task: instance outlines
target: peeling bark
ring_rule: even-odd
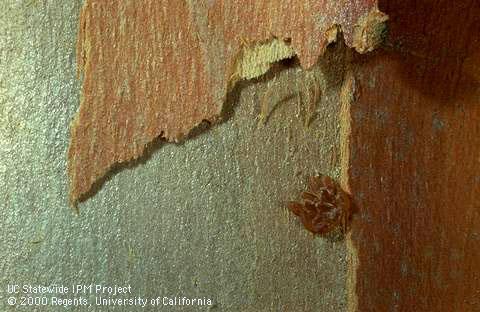
[[[275,38],[289,43],[304,68],[312,67],[329,42],[335,39],[336,27],[341,28],[346,44],[352,47],[358,47],[356,34],[363,34],[364,20],[373,13],[383,16],[376,8],[376,0],[334,1],[245,1],[240,4],[232,1],[214,1],[194,2],[169,0],[163,1],[114,1],[86,0],[81,17],[77,56],[79,73],[83,75],[83,83],[81,105],[71,128],[71,141],[68,156],[70,183],[70,200],[74,205],[91,191],[93,185],[115,165],[139,158],[148,144],[158,137],[175,142],[179,141],[203,121],[215,122],[219,119],[229,84],[240,78],[235,76],[238,63],[244,48],[257,43],[265,43]],[[358,50],[362,52],[370,49],[362,45]]]

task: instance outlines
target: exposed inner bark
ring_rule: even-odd
[[[374,23],[382,23],[386,17],[376,9],[376,0],[357,0],[346,3],[335,1],[246,1],[241,4],[231,1],[193,3],[174,1],[112,1],[86,0],[81,17],[77,56],[79,73],[83,73],[82,99],[78,114],[72,124],[69,153],[70,199],[73,205],[90,194],[93,185],[116,165],[139,158],[149,143],[158,138],[178,142],[203,121],[214,122],[219,119],[229,85],[236,80],[262,74],[266,69],[241,67],[243,75],[238,76],[239,62],[248,67],[259,67],[282,58],[297,55],[303,68],[308,68],[314,64],[329,42],[335,39],[338,28],[342,30],[346,44],[362,52],[370,50],[375,42],[376,35],[366,35],[372,28],[378,33],[378,27],[372,27],[370,16],[375,15]],[[254,57],[266,59],[256,62],[242,62],[241,57],[253,51],[256,43],[266,44],[274,38],[279,46]]]

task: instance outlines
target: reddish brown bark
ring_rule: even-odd
[[[323,52],[334,24],[342,28],[346,43],[362,51],[368,50],[370,39],[364,30],[369,30],[367,12],[377,12],[375,8],[376,0],[329,1],[252,1],[196,1],[189,5],[187,1],[168,0],[164,1],[145,0],[127,1],[86,0],[82,13],[78,46],[78,65],[84,76],[80,109],[72,126],[69,154],[69,171],[71,182],[71,200],[74,204],[91,189],[93,184],[108,172],[113,165],[129,161],[140,157],[148,144],[158,137],[171,141],[180,140],[204,120],[215,121],[220,114],[234,66],[243,44],[266,41],[274,37],[291,40],[291,44],[305,69],[311,66]]]
[[[358,92],[350,110],[352,114],[349,175],[351,192],[361,212],[355,219],[352,236],[359,256],[356,291],[359,311],[480,311],[480,107],[479,103],[480,95],[480,4],[476,1],[410,1],[386,1],[379,8],[390,16],[390,35],[384,50],[356,60]]]

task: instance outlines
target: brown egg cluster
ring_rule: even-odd
[[[347,224],[350,218],[352,209],[349,195],[341,189],[339,185],[330,177],[323,175],[309,177],[308,187],[308,191],[302,192],[301,196],[302,200],[299,202],[289,202],[288,207],[293,213],[299,217],[306,229],[315,234],[326,234],[340,227],[345,234],[347,230]]]

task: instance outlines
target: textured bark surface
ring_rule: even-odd
[[[384,49],[366,57],[358,57],[355,64],[357,89],[356,100],[351,107],[350,182],[351,192],[360,210],[353,228],[352,237],[358,252],[358,261],[356,293],[359,311],[480,311],[480,206],[479,202],[480,194],[480,52],[480,5],[478,1],[410,1],[385,1],[378,8],[389,15],[390,36]]]
[[[182,144],[157,144],[142,161],[117,173],[107,181],[94,197],[83,203],[78,217],[68,206],[67,151],[70,139],[69,124],[79,106],[80,83],[76,78],[75,48],[79,13],[84,1],[31,1],[1,0],[0,8],[0,311],[97,312],[168,311],[255,312],[278,311],[335,312],[344,311],[346,298],[345,281],[346,267],[344,242],[313,238],[289,212],[285,203],[295,198],[304,187],[308,177],[318,171],[338,179],[338,97],[343,75],[343,50],[340,45],[331,46],[308,73],[295,65],[272,72],[255,81],[241,82],[229,93],[225,110],[226,120],[210,130],[194,136]],[[95,306],[95,294],[44,294],[47,298],[58,297],[69,300],[87,297],[92,306],[64,306],[20,307],[21,293],[15,294],[17,306],[8,305],[7,284],[22,285],[63,285],[70,288],[76,284],[131,285],[131,294],[112,297],[116,299],[139,297],[151,299],[163,297],[211,298],[215,305],[210,307],[166,306]],[[308,127],[304,126],[306,108],[311,109],[308,87],[315,81],[323,81],[322,97],[317,101],[315,116]],[[265,121],[260,123],[260,102],[265,102]],[[261,101],[269,93],[268,101]]]
[[[231,1],[205,1],[201,2],[177,1],[110,1],[86,0],[82,12],[77,56],[80,70],[84,75],[81,106],[72,126],[69,162],[71,202],[75,203],[89,192],[94,184],[116,164],[136,159],[142,155],[147,145],[157,138],[178,142],[203,121],[215,122],[220,116],[229,84],[237,80],[236,64],[242,56],[242,49],[256,43],[278,38],[288,42],[304,68],[310,68],[324,51],[328,42],[334,40],[338,27],[342,30],[346,43],[362,52],[368,51],[377,40],[367,35],[371,29],[377,32],[376,25],[385,19],[376,9],[376,0],[336,1],[246,1],[241,4]]]

